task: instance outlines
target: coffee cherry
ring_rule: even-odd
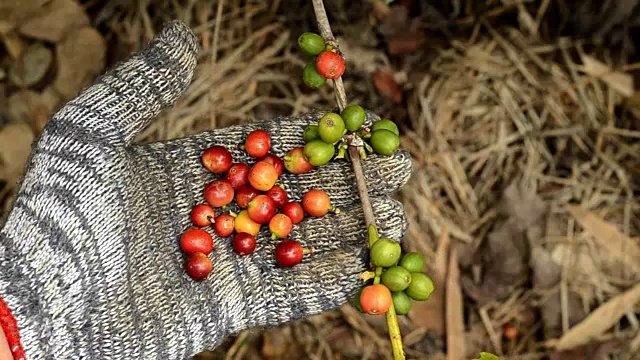
[[[333,145],[327,143],[320,139],[316,139],[311,141],[304,146],[304,154],[306,159],[314,166],[322,166],[328,163],[333,157],[335,153],[335,149]]]
[[[304,66],[303,72],[303,82],[309,87],[315,89],[322,87],[326,84],[326,78],[321,75],[318,71],[315,63],[309,63]]]
[[[267,224],[276,213],[277,209],[275,202],[269,197],[266,195],[262,194],[257,196],[249,202],[247,209],[248,214],[251,219],[255,222],[259,224]]]
[[[424,259],[422,255],[416,252],[409,252],[404,255],[400,261],[399,265],[406,269],[411,273],[422,272],[424,268]]]
[[[329,197],[327,193],[321,190],[316,189],[312,189],[307,192],[303,195],[302,201],[302,205],[306,213],[314,217],[320,217],[326,215],[332,208],[331,202]]]
[[[344,121],[341,116],[335,113],[326,113],[320,120],[318,124],[318,133],[320,138],[326,143],[333,144],[340,140],[345,133],[345,125]]]
[[[231,166],[232,162],[232,155],[227,149],[222,146],[217,145],[209,148],[204,151],[202,155],[202,162],[205,168],[213,173],[223,173],[227,171]]]
[[[304,252],[303,248],[299,242],[292,240],[283,240],[276,246],[275,253],[275,260],[277,264],[283,267],[292,267],[300,263],[303,257]]]
[[[371,246],[370,250],[371,260],[374,265],[386,268],[390,267],[396,264],[400,258],[401,252],[401,246],[399,243],[388,238],[380,238]]]
[[[266,191],[273,187],[277,181],[278,177],[277,172],[274,166],[269,163],[265,161],[258,161],[252,168],[249,173],[248,179],[251,186],[256,189],[262,191]]]
[[[287,202],[289,198],[287,193],[282,187],[278,186],[274,186],[265,193],[266,195],[272,199],[277,207],[281,207],[285,205]]]
[[[275,214],[271,219],[269,223],[269,228],[273,239],[280,238],[286,238],[292,230],[292,223],[291,219],[287,216],[283,214]]]
[[[322,52],[325,48],[325,42],[323,38],[319,35],[311,32],[303,32],[298,38],[297,42],[300,49],[305,55],[315,56]]]
[[[282,174],[284,169],[284,163],[282,159],[281,159],[277,156],[273,154],[268,154],[266,155],[260,159],[260,161],[264,161],[274,166],[276,170],[278,176],[279,178]]]
[[[304,154],[304,147],[296,147],[290,151],[285,155],[284,160],[285,167],[290,173],[297,174],[301,174],[306,173],[313,170],[314,166],[307,160]]]
[[[248,175],[250,170],[250,166],[244,163],[234,163],[227,172],[226,176],[226,180],[230,183],[233,189],[236,190],[248,183]]]
[[[192,210],[190,215],[192,223],[196,226],[200,227],[204,227],[208,226],[212,224],[215,218],[215,213],[214,209],[210,206],[206,204],[197,204]]]
[[[386,313],[389,309],[392,303],[392,296],[390,290],[385,286],[381,284],[376,284],[367,286],[364,288],[360,296],[360,303],[361,307],[367,314],[374,315],[378,315]]]
[[[411,274],[412,279],[411,282],[405,291],[408,296],[414,300],[419,301],[424,301],[429,299],[434,290],[434,285],[431,279],[425,274],[421,272],[416,273]]]
[[[271,140],[269,135],[266,131],[258,129],[251,132],[247,137],[245,143],[245,149],[248,154],[252,157],[256,158],[260,158],[264,156],[269,152],[271,145]]]
[[[210,260],[206,254],[200,252],[196,252],[189,255],[186,260],[184,266],[186,271],[189,276],[195,280],[203,280],[211,273],[212,269],[212,264]]]
[[[354,104],[348,106],[341,112],[340,117],[344,120],[347,130],[354,132],[360,129],[364,123],[366,118],[366,113],[364,109],[359,105]]]
[[[253,236],[256,236],[260,230],[261,225],[253,221],[249,216],[247,210],[242,210],[237,216],[234,221],[235,229],[236,233],[244,232],[249,234]]]
[[[224,206],[228,204],[233,200],[234,194],[234,189],[228,181],[224,180],[215,180],[204,187],[204,198],[212,207],[216,208]]]
[[[247,233],[242,232],[235,235],[232,246],[236,253],[242,256],[251,254],[255,250],[256,246],[256,241],[255,237]]]
[[[224,238],[230,236],[233,232],[235,228],[235,220],[233,216],[229,214],[221,214],[215,219],[214,230],[217,235]]]
[[[518,329],[513,323],[509,322],[503,325],[503,336],[508,339],[511,340],[516,340],[518,337]]]
[[[211,252],[213,248],[213,240],[210,234],[204,230],[196,228],[190,228],[183,233],[180,238],[180,246],[182,250],[186,254],[191,254],[197,252],[201,252],[207,254]]]
[[[402,291],[392,292],[392,299],[395,311],[397,315],[404,315],[408,314],[411,308],[411,299],[406,293]]]
[[[371,129],[372,132],[377,130],[384,129],[388,130],[399,136],[399,130],[396,124],[392,121],[388,119],[382,119],[377,121],[372,124]]]
[[[410,272],[404,268],[399,266],[392,266],[382,273],[381,278],[382,283],[386,286],[392,291],[403,291],[408,287],[411,282],[412,278]]]
[[[304,218],[304,210],[302,206],[299,202],[289,202],[283,206],[281,212],[290,218],[293,224],[297,224],[301,222]]]
[[[370,137],[369,142],[371,146],[375,152],[381,155],[390,156],[398,149],[400,144],[400,140],[399,136],[388,130],[384,129],[380,129],[372,132]]]
[[[303,139],[305,143],[307,143],[311,141],[319,138],[318,127],[319,126],[315,125],[312,124],[307,126],[303,132]]]
[[[345,62],[343,58],[335,52],[331,51],[323,51],[317,56],[316,61],[316,67],[319,74],[328,79],[336,79],[342,76],[345,70]]]
[[[244,185],[237,190],[235,196],[236,202],[238,206],[242,209],[246,209],[250,201],[256,196],[260,194],[260,192],[249,185]]]

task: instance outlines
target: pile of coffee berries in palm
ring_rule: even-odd
[[[412,301],[425,301],[429,299],[434,290],[434,285],[431,279],[424,272],[424,258],[418,252],[411,252],[403,254],[399,243],[388,238],[381,238],[374,242],[370,249],[371,263],[382,271],[372,279],[368,279],[366,284],[359,291],[356,296],[355,305],[358,310],[373,315],[385,314],[393,303],[396,314],[405,315],[410,311]]]
[[[303,71],[303,80],[306,85],[312,88],[318,88],[326,84],[326,79],[338,79],[345,73],[345,59],[339,54],[329,45],[325,41],[320,35],[312,32],[305,32],[298,37],[298,47],[306,55],[313,57],[313,61],[308,62]]]
[[[298,241],[287,239],[294,226],[302,221],[306,217],[321,217],[330,212],[336,212],[327,193],[321,190],[313,189],[306,192],[300,202],[290,201],[288,192],[278,182],[285,169],[293,173],[305,172],[312,169],[299,150],[293,149],[282,159],[271,153],[271,137],[265,130],[253,130],[246,138],[243,144],[238,145],[254,160],[250,163],[234,162],[231,152],[221,145],[213,145],[203,152],[201,159],[204,168],[220,177],[206,184],[203,191],[204,202],[194,206],[190,214],[190,219],[193,226],[180,235],[180,247],[187,256],[185,263],[185,271],[195,280],[205,279],[212,270],[212,263],[208,256],[214,249],[213,236],[206,230],[211,230],[221,238],[231,238],[233,251],[241,257],[254,253],[257,245],[256,235],[265,227],[269,229],[272,241],[280,241],[275,249],[274,257],[277,264],[284,267],[292,267],[301,262],[306,251]],[[232,207],[238,208],[238,213],[231,211]]]

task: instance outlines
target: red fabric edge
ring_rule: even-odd
[[[7,339],[14,360],[26,360],[26,358],[20,339],[17,323],[10,310],[6,304],[0,296],[0,325]]]

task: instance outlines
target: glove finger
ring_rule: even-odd
[[[187,26],[177,21],[172,21],[150,43],[147,47],[99,78],[94,84],[64,106],[49,122],[48,131],[59,135],[80,137],[87,141],[94,141],[111,145],[125,145],[131,143],[135,137],[161,110],[170,106],[180,97],[191,81],[197,61],[198,44],[195,35]]]
[[[313,261],[305,262],[291,268],[275,268],[266,264],[251,263],[243,268],[244,274],[242,278],[251,281],[241,285],[246,289],[256,289],[250,292],[244,291],[248,295],[244,300],[245,317],[234,325],[235,331],[256,326],[275,326],[283,323],[337,308],[353,298],[357,290],[363,284],[357,276],[368,268],[368,253],[364,247],[357,250],[349,252],[337,250],[319,255]]]
[[[313,261],[314,257],[324,253],[337,250],[350,251],[368,246],[368,235],[361,203],[353,203],[346,207],[338,214],[330,214],[317,218],[310,217],[295,225],[287,238],[298,241],[306,248],[313,248],[313,254],[305,255],[303,262]],[[376,226],[380,236],[387,237],[400,241],[406,231],[408,222],[402,204],[397,201],[387,197],[381,198],[372,198],[372,205],[376,221]],[[274,264],[273,256],[275,248],[280,241],[271,239],[269,230],[265,227],[257,237],[258,246],[252,257],[256,261]]]

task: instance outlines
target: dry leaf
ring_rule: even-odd
[[[604,304],[600,306],[582,321],[571,329],[561,337],[555,347],[559,350],[565,350],[574,348],[578,346],[583,345],[595,340],[613,326],[626,312],[631,310],[640,300],[640,283],[636,286],[612,298]]]
[[[485,266],[482,282],[479,286],[466,276],[461,279],[464,291],[482,306],[489,302],[504,299],[512,294],[514,290],[523,285],[528,280],[529,274],[528,258],[530,244],[541,242],[534,236],[542,237],[542,228],[547,207],[534,191],[517,185],[513,183],[505,189],[503,197],[498,206],[501,214],[507,218],[496,223],[494,230],[487,235],[487,242],[481,253],[481,257]]]
[[[375,72],[374,71],[373,76],[374,84],[379,93],[385,97],[391,99],[395,103],[400,103],[403,97],[402,90],[395,80],[392,72],[383,70],[379,70]]]
[[[16,61],[20,58],[24,51],[26,47],[25,43],[16,33],[11,32],[4,34],[0,34],[5,47],[12,58]]]
[[[34,137],[32,130],[26,123],[12,123],[0,129],[0,156],[0,179],[3,179],[10,183],[14,183],[22,174],[27,160],[30,155],[31,147]]]
[[[59,96],[49,88],[41,93],[29,90],[21,91],[16,92],[10,96],[8,100],[9,116],[14,122],[21,122],[30,121],[34,130],[38,133],[43,129],[51,114],[57,107],[59,103]]]
[[[31,86],[39,82],[45,75],[51,67],[53,57],[51,51],[40,43],[34,43],[27,47],[18,61],[14,62],[9,70],[8,76],[11,82],[18,86]]]
[[[625,351],[628,351],[626,341],[625,339],[613,339],[608,341],[600,343],[592,343],[572,349],[563,351],[556,351],[549,355],[549,360],[563,360],[567,359],[576,360],[605,360],[616,359],[611,355],[623,355]]]
[[[581,59],[584,65],[584,71],[588,74],[600,79],[619,93],[626,97],[631,97],[634,93],[634,85],[632,76],[628,74],[617,71],[613,71],[607,64],[601,62],[589,55],[582,54]]]
[[[293,350],[292,347],[292,338],[291,327],[283,327],[279,328],[273,329],[264,333],[263,338],[262,349],[261,351],[263,356],[267,359],[278,359],[289,358]]]
[[[563,310],[567,312],[570,327],[582,320],[585,316],[581,301],[578,295],[573,292],[569,291],[566,304],[563,306],[561,294],[558,285],[561,280],[561,266],[551,256],[547,251],[540,247],[536,247],[532,249],[530,260],[530,266],[533,271],[533,288],[539,293],[544,294],[539,304],[546,339],[547,338],[553,338],[562,335],[562,318]]]
[[[464,360],[466,355],[465,334],[463,307],[464,306],[459,281],[459,268],[457,260],[456,248],[452,247],[451,253],[449,259],[449,267],[447,279],[446,294],[446,310],[447,332],[447,360]]]
[[[427,270],[434,283],[435,289],[429,301],[413,303],[410,311],[407,315],[416,326],[433,331],[440,336],[445,336],[445,291],[447,275],[447,268],[450,239],[447,225],[443,225],[433,267],[429,266],[430,270]]]
[[[36,15],[20,25],[19,30],[22,35],[42,40],[54,42],[58,42],[74,29],[78,29],[89,25],[89,19],[82,7],[74,0],[54,0],[40,7]]]
[[[395,5],[390,7],[388,12],[385,16],[379,28],[380,32],[385,36],[388,42],[389,53],[393,55],[414,52],[424,45],[425,41],[425,35],[423,30],[422,23],[419,17],[409,18],[409,10],[404,5]]]
[[[607,222],[594,213],[590,212],[579,206],[573,205],[567,205],[567,209],[583,228],[588,233],[592,236],[601,250],[609,256],[602,256],[602,259],[610,263],[615,260],[620,262],[621,267],[635,275],[640,275],[640,247],[635,242],[618,230],[616,226]]]
[[[509,217],[514,220],[513,224],[518,229],[523,231],[540,224],[547,212],[548,208],[544,201],[533,190],[518,186],[516,183],[512,183],[505,189],[502,200],[498,205],[498,209],[500,213]]]
[[[569,265],[571,277],[567,277],[567,283],[576,287],[580,287],[582,296],[586,296],[589,301],[596,297],[596,292],[601,293],[616,293],[619,291],[609,281],[608,277],[600,270],[589,248],[587,247],[561,243],[556,245],[551,252],[552,257],[556,263]]]
[[[492,349],[492,344],[485,328],[481,321],[470,321],[469,328],[465,335],[466,359],[471,359],[477,356],[478,353]]]
[[[353,71],[361,72],[367,75],[373,73],[381,66],[386,66],[389,62],[385,54],[376,49],[363,46],[357,41],[353,41],[353,39],[339,37],[338,42],[342,51],[346,54],[348,63],[350,64],[350,69]]]
[[[2,0],[0,3],[0,33],[5,33],[11,31],[16,25],[21,23],[36,13],[40,7],[41,7],[51,0]]]
[[[103,69],[105,65],[105,59],[106,45],[104,39],[94,28],[86,27],[69,34],[63,41],[59,43],[56,49],[56,59],[58,66],[58,71],[56,79],[54,83],[55,88],[65,99],[69,99],[73,97],[85,86],[89,85]]]

